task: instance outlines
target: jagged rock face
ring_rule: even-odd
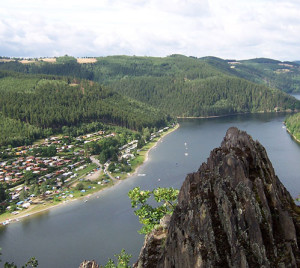
[[[79,268],[99,268],[99,266],[94,260],[90,261],[86,261],[87,260],[83,261],[80,265]]]
[[[275,174],[274,170],[265,150],[259,142],[255,142],[247,133],[240,131],[236,128],[229,128],[220,147],[213,150],[208,158],[207,163],[203,163],[198,171],[187,175],[179,194],[177,206],[167,227],[168,231],[160,242],[151,243],[156,234],[156,230],[147,237],[136,266],[141,267],[293,267],[300,266],[299,246],[300,240],[300,217],[299,208],[294,203],[290,195]]]

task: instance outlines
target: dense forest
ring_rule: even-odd
[[[285,121],[286,126],[289,132],[299,141],[300,141],[300,113],[298,113],[291,116],[288,116]]]
[[[276,68],[287,67],[278,64],[282,62],[266,59],[256,59],[233,65],[228,61],[213,57],[198,58],[179,55],[172,55],[164,58],[145,57],[115,56],[97,58],[97,63],[79,64],[74,57],[66,56],[57,58],[56,63],[39,62],[32,64],[22,64],[18,62],[2,63],[0,68],[13,69],[30,73],[41,73],[55,75],[60,74],[75,78],[79,77],[92,80],[108,86],[124,96],[128,96],[139,101],[150,105],[174,116],[207,116],[246,112],[277,111],[291,109],[300,109],[299,101],[276,90],[256,83],[263,83],[264,79],[256,79],[254,72],[242,73],[241,66],[247,64],[263,66],[255,69],[257,73],[261,73],[261,69],[268,65],[277,64]],[[272,69],[273,75],[278,75]],[[248,80],[253,80],[256,84]],[[284,84],[288,84],[287,80]]]
[[[140,130],[145,127],[158,127],[165,126],[168,118],[158,110],[140,102],[130,99],[91,81],[76,79],[72,81],[68,78],[42,76],[5,72],[0,72],[0,92],[1,96],[0,103],[1,145],[10,144],[18,145],[25,142],[27,143],[35,139],[43,136],[47,136],[53,133],[62,131],[63,127],[71,127],[93,122],[100,122],[122,126],[136,130]]]
[[[126,78],[117,81],[111,85],[116,91],[136,99],[145,103],[148,103],[174,116],[185,117],[211,116],[238,113],[253,112],[266,112],[281,111],[289,109],[300,109],[300,102],[278,90],[271,90],[264,86],[258,85],[238,78],[226,76],[220,77],[211,77],[203,79],[196,79],[192,80],[184,79],[175,79],[170,77],[154,78],[150,77]]]
[[[277,88],[285,92],[300,92],[300,65],[296,62],[282,62],[270,59],[258,58],[258,59],[239,61],[237,63],[233,62],[230,64],[234,72],[232,73],[238,76],[254,82],[266,85],[270,87]]]
[[[283,62],[276,60],[264,58],[260,58],[248,60],[225,60],[214,57],[205,57],[201,58],[187,57],[180,55],[173,55],[163,58],[154,57],[118,56],[98,57],[96,63],[79,64],[75,58],[67,55],[62,57],[57,57],[55,64],[36,59],[32,64],[22,64],[20,60],[8,62],[0,62],[0,69],[29,73],[59,75],[63,75],[97,81],[101,84],[106,84],[110,82],[124,77],[149,76],[155,77],[168,76],[185,77],[189,79],[203,78],[208,76],[225,75],[229,75],[245,79],[252,82],[265,85],[269,87],[276,88],[286,92],[300,92],[300,66],[299,62]]]
[[[3,127],[7,131],[0,143],[7,144],[10,131],[14,132],[15,141],[21,139],[22,133],[26,133],[26,142],[51,133],[61,132],[63,127],[76,127],[93,122],[100,122],[118,125],[137,130],[147,127],[161,127],[172,117],[188,117],[211,116],[238,113],[283,111],[300,109],[300,102],[282,91],[297,91],[300,84],[299,65],[295,63],[289,63],[266,59],[257,59],[245,61],[224,60],[213,57],[196,58],[179,55],[172,55],[164,58],[152,57],[120,56],[98,57],[95,62],[81,64],[72,56],[57,57],[53,63],[37,59],[25,64],[18,60],[0,62],[0,90],[1,94],[0,105],[0,116]],[[15,125],[20,125],[22,130],[17,134]]]

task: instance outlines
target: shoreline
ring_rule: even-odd
[[[198,116],[184,117],[178,116],[175,118],[180,119],[202,119],[217,118],[231,116],[237,115],[254,114],[273,113],[277,113],[275,114],[282,113],[297,113],[298,111],[296,110],[294,111],[280,111],[276,112],[274,111],[266,112],[262,111],[254,112],[236,113],[221,115],[203,116]]]
[[[286,130],[290,135],[296,142],[300,143],[300,140],[295,137],[286,126]]]
[[[127,178],[138,174],[138,171],[141,166],[149,160],[149,153],[152,149],[156,147],[159,141],[160,141],[169,134],[178,129],[180,125],[177,123],[174,128],[173,128],[162,134],[162,136],[156,141],[154,143],[147,151],[144,156],[145,157],[142,163],[136,167],[133,173],[124,179],[124,180],[127,179]]]
[[[131,174],[126,176],[123,180],[119,180],[111,185],[92,193],[72,199],[67,200],[57,204],[52,205],[47,203],[45,208],[41,207],[35,211],[31,211],[29,210],[27,214],[25,210],[22,215],[13,215],[9,217],[10,218],[0,222],[0,226],[5,226],[28,218],[50,210],[51,209],[57,208],[66,205],[70,204],[75,201],[79,201],[83,199],[88,199],[96,195],[101,194],[106,190],[110,189],[120,184],[131,177],[136,176],[140,167],[149,160],[149,156],[148,156],[150,151],[157,146],[158,142],[160,141],[169,134],[179,128],[179,124],[177,123],[174,128],[172,128],[166,132],[161,135],[150,147],[146,152],[143,159],[142,163],[135,167],[135,170]],[[31,210],[34,210],[39,204],[34,207],[31,208]]]

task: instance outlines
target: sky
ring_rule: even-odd
[[[167,56],[173,54],[180,54],[197,57],[214,56],[226,59],[246,59],[264,57],[280,60],[300,60],[300,0],[144,0],[8,0],[2,0],[0,7],[0,56],[19,57],[48,57],[68,55],[79,57],[118,55],[157,56]]]

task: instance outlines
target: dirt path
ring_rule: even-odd
[[[102,172],[102,166],[99,161],[98,159],[97,159],[93,156],[90,157],[90,158],[92,162],[96,164],[99,168],[99,170],[98,170],[92,174],[91,174],[87,176],[86,177],[87,180],[97,180],[100,176]]]

